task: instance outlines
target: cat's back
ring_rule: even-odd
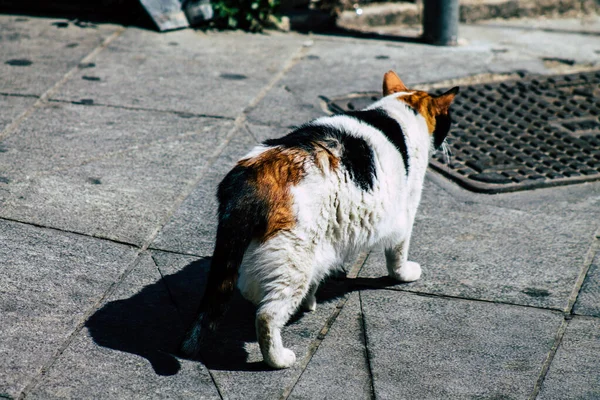
[[[282,231],[293,232],[301,236],[310,236],[319,240],[327,236],[335,235],[338,241],[355,240],[350,237],[377,230],[386,213],[394,213],[403,200],[398,197],[407,168],[408,150],[400,124],[383,109],[377,108],[340,115],[320,118],[300,127],[280,138],[267,140],[242,158],[221,184],[219,190],[220,213],[235,209],[245,209],[244,218],[252,214],[256,222],[255,238],[266,240]]]
[[[283,137],[266,140],[240,160],[240,165],[253,165],[258,169],[276,166],[284,170],[286,177],[290,167],[294,170],[294,184],[310,179],[318,181],[318,177],[338,176],[345,183],[355,185],[347,187],[372,193],[389,176],[393,175],[397,180],[408,174],[410,149],[405,134],[406,124],[410,130],[416,116],[400,107],[400,111],[390,106],[390,102],[380,101],[373,108],[320,118],[299,127]]]

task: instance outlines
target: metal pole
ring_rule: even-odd
[[[424,0],[423,21],[423,40],[427,43],[446,46],[452,46],[457,44],[459,15],[459,0]]]

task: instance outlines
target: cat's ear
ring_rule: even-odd
[[[433,98],[434,106],[435,123],[433,132],[432,132],[434,139],[434,146],[437,150],[442,146],[450,130],[451,122],[449,108],[459,90],[457,86],[440,95]]]
[[[383,95],[386,96],[393,93],[410,91],[409,90],[394,71],[390,70],[384,75],[383,84]]]
[[[459,90],[459,87],[453,87],[453,88],[442,94],[434,98],[435,103],[439,113],[446,113]]]

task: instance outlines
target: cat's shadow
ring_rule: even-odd
[[[175,375],[181,369],[179,347],[186,330],[194,320],[205,284],[210,258],[205,258],[190,263],[179,271],[142,288],[139,292],[128,298],[112,301],[106,304],[89,318],[85,325],[94,342],[100,346],[140,356],[146,358],[157,375]],[[245,343],[256,341],[254,323],[255,307],[247,301],[236,291],[230,307],[216,332],[205,337],[198,360],[211,370],[247,371],[270,370],[268,366],[262,362],[247,363],[248,354],[245,349]],[[348,279],[344,276],[334,276],[323,284],[317,293],[317,299],[319,303],[334,301],[349,292],[366,288],[381,288],[393,285],[397,283],[388,277]],[[295,323],[302,319],[303,313],[299,312],[290,320],[289,324]]]

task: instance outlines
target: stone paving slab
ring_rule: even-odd
[[[533,390],[544,361],[553,344],[556,332],[563,318],[560,313],[508,305],[429,297],[386,290],[361,292],[375,396],[379,399],[448,399],[500,398],[520,399],[528,398]]]
[[[136,250],[130,247],[92,238],[0,220],[0,337],[0,357],[3,361],[0,371],[0,394],[16,398],[20,392],[50,359],[81,321],[85,314],[135,258]]]
[[[575,317],[569,324],[544,381],[537,399],[542,400],[583,399],[596,399],[600,398],[600,351],[600,320]]]
[[[535,22],[528,20],[516,21],[490,21],[472,25],[460,25],[461,36],[465,38],[470,46],[478,46],[496,43],[495,53],[489,64],[492,72],[496,72],[496,65],[515,62],[524,53],[529,57],[541,61],[538,68],[530,70],[534,73],[547,73],[554,69],[561,69],[560,60],[567,60],[562,64],[562,69],[570,64],[592,67],[600,65],[600,55],[594,51],[599,50],[597,34],[585,34],[585,31],[591,31],[600,29],[600,19],[595,18],[588,21],[571,19],[567,20],[553,19],[551,24],[546,23],[546,29],[542,20]],[[577,46],[572,46],[573,40],[577,40]],[[584,30],[584,34],[579,33]],[[501,37],[501,42],[497,39]]]
[[[28,97],[10,96],[0,95],[0,108],[2,109],[2,113],[0,116],[0,133],[16,118],[34,104],[38,99],[34,97]],[[4,152],[4,148],[0,148],[0,152]]]
[[[15,195],[0,212],[2,216],[32,223],[138,245],[142,245],[169,214],[175,202],[187,186],[194,181],[194,172],[197,173],[196,156],[187,151],[198,151],[202,146],[198,142],[201,137],[189,137],[184,140],[172,141],[169,146],[157,145],[138,151],[127,152],[120,155],[52,174],[40,176],[16,186]]]
[[[47,373],[42,381],[27,398],[40,399],[69,398],[91,399],[106,398],[184,398],[219,399],[218,393],[207,370],[199,363],[178,359],[175,355],[183,333],[183,326],[168,289],[150,255],[147,251],[141,255],[135,268],[103,306],[88,319],[84,328]]]
[[[218,184],[235,164],[239,158],[248,153],[258,142],[251,136],[247,128],[243,128],[231,141],[192,192],[178,209],[171,219],[159,233],[151,246],[152,248],[202,256],[211,256],[216,235],[218,206],[216,196]]]
[[[94,59],[95,66],[81,71],[68,82],[54,98],[72,101],[90,99],[96,103],[165,110],[173,110],[206,115],[217,115],[235,118],[285,64],[300,47],[303,37],[274,33],[263,35],[253,35],[240,32],[216,33],[187,30],[164,33],[158,33],[130,28]],[[167,58],[169,67],[165,68]]]
[[[308,400],[321,399],[367,399],[372,398],[372,389],[366,350],[364,340],[361,307],[358,293],[351,293],[349,297],[337,319],[331,328],[288,398],[296,400],[304,399]]]
[[[29,176],[81,165],[88,162],[122,152],[144,148],[156,143],[164,143],[195,133],[202,134],[202,143],[207,147],[199,150],[198,157],[198,167],[202,166],[205,159],[233,126],[233,121],[219,119],[194,117],[189,115],[163,112],[154,112],[108,107],[79,105],[60,102],[51,102],[45,104],[23,122],[14,133],[2,142],[3,154],[0,160],[0,168],[15,175],[12,180],[22,179],[24,175]]]
[[[0,95],[0,109],[2,109],[2,113],[0,115],[0,132],[2,132],[11,122],[35,103],[37,99],[33,97],[28,97],[6,96]],[[3,165],[0,169],[0,207],[4,200],[10,195],[9,184],[12,180],[5,166]],[[0,164],[4,164],[2,161],[6,159],[6,154],[8,151],[4,143],[0,142]]]
[[[20,128],[19,132],[2,143],[6,150],[0,163],[10,181],[7,187],[3,206],[0,210],[0,216],[140,245],[169,213],[175,201],[207,166],[211,154],[232,128],[232,121],[198,118],[183,118],[173,114],[51,103],[49,107],[40,110]]]
[[[423,274],[419,281],[409,284],[397,284],[397,289],[479,299],[557,309],[565,309],[584,263],[584,257],[593,240],[593,235],[597,228],[597,220],[578,217],[579,213],[555,212],[532,212],[472,202],[458,201],[427,179],[423,194],[423,198],[417,215],[408,259],[421,263]],[[371,285],[395,285],[390,281],[376,278],[387,275],[383,251],[375,249],[361,272],[361,277],[373,278]]]
[[[43,94],[57,82],[71,69],[77,66],[80,61],[108,37],[119,29],[117,26],[108,24],[95,25],[91,24],[83,24],[79,26],[63,20],[5,15],[0,15],[0,41],[1,45],[0,58],[2,65],[0,69],[0,92],[39,95]]]
[[[600,252],[598,252],[593,260],[575,303],[573,311],[575,314],[592,316],[596,317],[600,317]]]

